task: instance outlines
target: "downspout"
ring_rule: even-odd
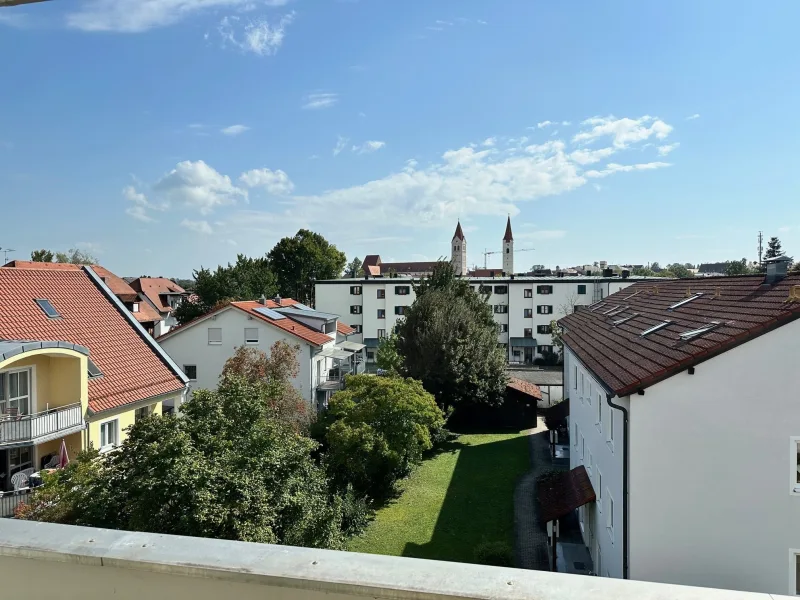
[[[629,448],[628,439],[628,410],[624,407],[612,402],[613,394],[607,394],[607,402],[610,408],[621,411],[623,416],[623,505],[622,507],[623,529],[622,533],[623,537],[622,543],[623,547],[623,579],[629,579],[629,551],[628,528],[628,492],[629,488],[628,455]]]

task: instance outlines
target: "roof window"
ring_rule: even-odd
[[[57,319],[62,317],[58,312],[53,306],[49,300],[45,299],[35,299],[35,301],[49,319]]]
[[[87,362],[88,364],[88,375],[90,379],[100,378],[104,375],[94,362],[89,358]]]
[[[644,331],[640,335],[641,337],[645,337],[650,334],[655,332],[667,326],[673,322],[669,320],[660,323]]]
[[[704,295],[701,293],[697,293],[690,297],[680,301],[674,304],[667,309],[669,310],[673,310],[690,302]]]

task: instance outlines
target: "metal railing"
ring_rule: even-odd
[[[29,501],[32,488],[22,488],[22,489],[11,492],[0,493],[0,518],[13,517],[16,509],[19,504],[27,504]]]
[[[21,415],[10,415],[6,414],[0,415],[0,446],[28,441],[32,442],[40,438],[72,428],[82,426],[84,421],[80,402],[66,406],[52,409],[35,414]]]

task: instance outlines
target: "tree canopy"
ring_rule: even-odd
[[[269,262],[277,280],[278,291],[282,297],[290,297],[310,305],[313,301],[314,280],[332,279],[340,277],[346,263],[346,256],[320,234],[302,228],[295,236],[282,238],[267,255]]]
[[[507,380],[505,372],[506,358],[497,341],[497,326],[486,297],[473,292],[467,281],[456,277],[452,265],[446,261],[439,261],[430,275],[415,285],[416,299],[397,326],[396,348],[403,359],[401,373],[421,381],[424,387],[436,397],[438,403],[446,409],[472,403],[498,405],[502,403]]]
[[[753,269],[748,266],[748,262],[745,257],[740,260],[727,261],[725,268],[725,275],[731,276],[740,275],[745,275],[753,273]]]
[[[774,258],[785,255],[782,249],[781,243],[778,237],[772,236],[768,242],[767,247],[764,257],[766,259]]]
[[[55,256],[53,252],[44,248],[39,250],[35,250],[31,252],[31,261],[36,262],[52,262]]]
[[[99,262],[97,258],[88,252],[76,248],[72,248],[65,252],[56,252],[46,249],[35,250],[31,252],[31,260],[35,262],[53,262],[74,264],[81,265],[93,265]]]
[[[345,276],[351,278],[356,278],[361,276],[362,272],[362,261],[358,257],[354,257],[347,265],[345,269]]]

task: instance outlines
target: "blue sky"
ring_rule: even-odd
[[[469,264],[483,264],[483,249],[499,250],[507,213],[511,214],[517,248],[536,248],[515,257],[518,271],[535,263],[563,266],[591,262],[693,262],[755,257],[757,231],[780,236],[788,253],[800,256],[800,208],[797,164],[800,139],[800,82],[796,35],[800,3],[696,2],[477,0],[57,0],[0,10],[2,105],[0,116],[0,247],[17,249],[10,256],[25,259],[32,249],[84,247],[119,275],[188,276],[193,268],[226,263],[238,253],[261,256],[279,239],[305,226],[321,233],[352,257],[378,252],[385,260],[424,260],[446,255],[458,217],[466,230]]]

